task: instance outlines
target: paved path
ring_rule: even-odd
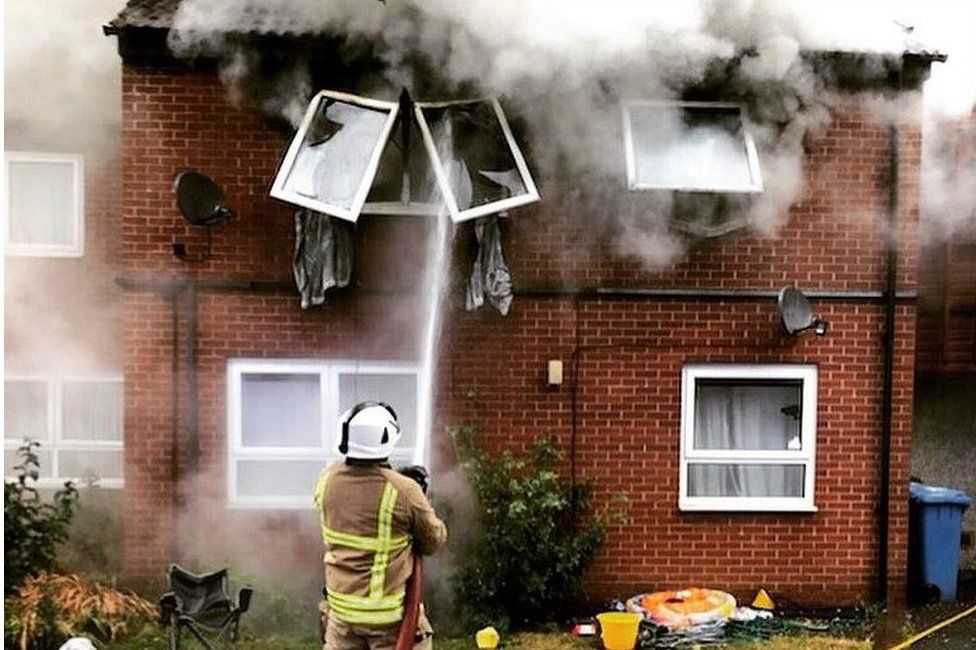
[[[944,628],[921,640],[911,646],[912,650],[961,650],[976,649],[976,612]]]

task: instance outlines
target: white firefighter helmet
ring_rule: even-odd
[[[401,435],[396,413],[390,406],[381,402],[370,401],[358,404],[344,413],[340,420],[340,437],[338,447],[339,453],[348,458],[366,460],[380,460],[389,458]]]

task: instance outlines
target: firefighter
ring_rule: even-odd
[[[413,567],[413,554],[432,555],[446,540],[446,526],[436,515],[419,482],[393,470],[388,460],[401,435],[395,411],[381,402],[364,402],[347,411],[341,418],[338,451],[346,460],[327,467],[320,476],[315,493],[325,547],[326,600],[322,604],[325,647],[329,650],[394,650],[401,620],[404,616],[405,587]],[[432,648],[432,630],[421,608],[414,648]]]

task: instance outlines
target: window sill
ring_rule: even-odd
[[[819,508],[813,504],[805,503],[779,503],[760,500],[736,503],[725,500],[717,500],[703,501],[679,499],[679,511],[684,512],[723,513],[745,513],[762,514],[766,513],[799,514],[810,514],[819,512]]]

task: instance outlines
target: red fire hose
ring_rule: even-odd
[[[397,640],[395,650],[411,650],[414,645],[420,610],[423,582],[423,568],[422,557],[418,554],[413,555],[413,569],[406,585],[406,591],[404,607],[404,617],[402,621]]]

